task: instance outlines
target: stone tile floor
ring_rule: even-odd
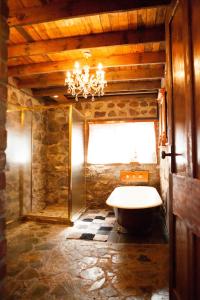
[[[36,223],[32,222],[26,222],[7,230],[8,248],[7,262],[8,266],[8,276],[6,285],[7,295],[6,300],[32,300],[37,299],[46,300],[107,300],[168,300],[168,244],[139,244],[84,241],[76,240],[66,240],[66,225]]]

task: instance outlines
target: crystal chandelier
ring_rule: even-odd
[[[98,64],[97,68],[96,73],[92,74],[90,74],[90,68],[88,64],[84,65],[82,69],[81,68],[79,62],[75,62],[74,69],[71,71],[73,72],[67,71],[65,81],[65,83],[68,87],[68,92],[74,96],[75,96],[75,100],[78,101],[78,97],[81,96],[85,98],[89,97],[90,95],[93,101],[95,95],[99,96],[103,96],[104,94],[104,89],[107,84],[107,82],[105,79],[105,72],[101,63]],[[91,56],[90,52],[85,52],[84,54],[87,60],[89,56]]]

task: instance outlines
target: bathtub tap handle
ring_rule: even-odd
[[[173,154],[175,156],[179,156],[183,154],[181,154],[173,153],[175,154],[171,153],[167,153],[164,151],[162,151],[161,154],[161,158],[164,159],[168,156],[171,156],[172,158]]]

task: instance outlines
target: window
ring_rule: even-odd
[[[89,127],[89,133],[88,156],[88,163],[95,164],[125,163],[135,162],[144,163],[157,163],[156,150],[156,140],[155,133],[154,122],[128,122],[126,123],[118,123],[90,124]]]

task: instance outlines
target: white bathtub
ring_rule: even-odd
[[[157,208],[162,205],[162,200],[157,191],[154,187],[146,186],[121,186],[123,187],[118,187],[114,189],[114,190],[108,198],[106,204],[114,208],[115,213],[118,223],[119,224],[127,229],[139,234],[149,231],[152,225],[154,214]]]

